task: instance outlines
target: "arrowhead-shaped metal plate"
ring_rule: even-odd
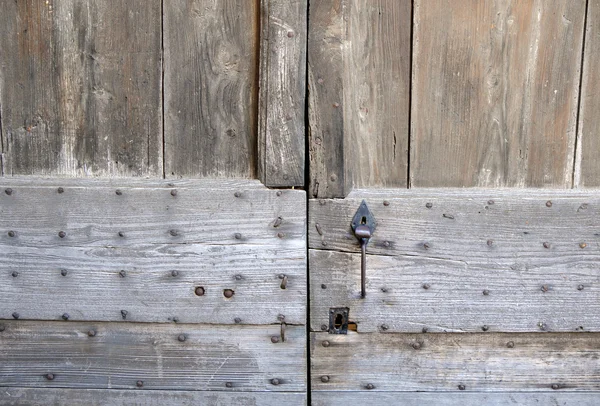
[[[363,200],[356,213],[353,218],[351,226],[354,233],[357,227],[362,224],[367,225],[371,231],[371,235],[375,232],[376,222],[374,216],[368,207],[366,202],[367,201]]]

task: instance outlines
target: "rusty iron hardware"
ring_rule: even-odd
[[[329,334],[347,334],[348,326],[349,308],[344,307],[342,308],[330,308],[329,313]]]
[[[361,298],[364,298],[366,294],[366,247],[375,230],[376,224],[374,216],[368,207],[365,200],[363,200],[352,220],[352,229],[361,246]]]

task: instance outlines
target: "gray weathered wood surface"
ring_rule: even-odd
[[[161,2],[157,0],[110,1],[96,0],[69,0],[61,1],[28,0],[24,1],[2,1],[0,20],[0,124],[3,160],[3,174],[53,174],[71,176],[134,176],[162,174]]]
[[[271,391],[296,392],[306,390],[306,329],[302,326],[288,326],[285,331],[285,341],[272,342],[271,337],[280,337],[280,326],[203,326],[184,324],[149,324],[131,323],[127,325],[112,323],[55,322],[34,321],[1,321],[4,331],[0,332],[0,386],[15,387],[136,389],[140,380],[144,385],[138,390],[166,389],[227,391]],[[279,385],[272,384],[271,379],[279,379]],[[52,381],[47,379],[47,374],[54,374]],[[96,336],[88,336],[92,329]]]
[[[308,0],[261,0],[261,47],[259,109],[258,160],[259,177],[266,186],[304,186],[305,148],[305,109],[307,20]]]
[[[256,154],[256,135],[258,45],[259,29],[258,2],[242,0],[209,1],[205,0],[175,0],[164,2],[164,72],[165,174],[169,177],[236,177],[255,178]]]
[[[488,391],[552,391],[552,385],[558,385],[557,390],[580,391],[600,391],[600,340],[598,334],[563,333],[529,334],[413,334],[360,333],[350,332],[346,335],[311,333],[311,381],[313,390],[365,390],[368,384],[374,385],[371,393],[382,391],[459,391],[459,385],[465,385],[465,391],[483,392]],[[419,349],[412,348],[415,343],[420,345]],[[323,383],[322,376],[327,376],[328,380]],[[329,346],[322,345],[325,340]]]
[[[309,113],[310,129],[309,133],[310,175],[309,195],[313,197],[345,197],[353,187],[405,187],[407,182],[408,152],[408,131],[411,34],[411,2],[404,0],[348,0],[332,1],[317,0],[310,3],[310,26],[308,55]]]
[[[600,141],[598,134],[600,130],[600,85],[600,73],[597,68],[600,63],[600,0],[588,0],[588,8],[585,41],[585,52],[583,56],[583,73],[580,100],[580,109],[577,152],[575,172],[575,186],[596,187],[600,186]]]
[[[499,393],[467,393],[463,392],[457,393],[418,393],[396,392],[374,393],[370,391],[314,391],[312,395],[312,406],[345,406],[349,404],[372,405],[384,405],[421,406],[425,405],[446,406],[520,406],[543,405],[572,406],[596,406],[600,398],[600,392],[583,393],[579,392],[553,393],[521,393],[517,392]]]
[[[214,391],[210,392],[194,391],[125,390],[79,389],[23,388],[1,388],[0,393],[0,402],[6,406],[61,406],[73,404],[84,404],[90,406],[112,406],[117,405],[140,406],[196,406],[200,405],[221,406],[241,405],[246,406],[278,406],[282,405],[301,406],[306,404],[306,393],[248,392],[227,393]],[[585,396],[577,396],[576,399],[584,400]],[[580,406],[589,406],[582,402]]]
[[[311,327],[315,330],[328,323],[330,307],[346,306],[350,308],[350,319],[358,324],[358,332],[379,331],[385,323],[388,331],[417,332],[426,327],[430,331],[481,331],[486,325],[490,331],[600,331],[600,195],[592,192],[565,191],[469,190],[357,191],[345,200],[311,200],[309,204],[309,229],[311,301]],[[367,297],[360,299],[360,247],[350,228],[351,219],[364,197],[377,220],[377,228],[367,248]]]
[[[464,187],[473,186],[496,187],[570,187],[572,182],[583,31],[586,0],[536,0],[528,1],[506,0],[471,0],[463,2],[416,0],[414,16],[414,32],[410,176],[412,187]]]
[[[22,319],[60,320],[65,312],[73,320],[90,320],[123,321],[121,310],[127,311],[125,321],[148,322],[168,322],[176,317],[180,322],[233,324],[237,317],[242,324],[261,324],[280,323],[280,316],[285,316],[285,323],[304,324],[306,305],[306,204],[304,191],[273,191],[257,186],[257,182],[227,182],[219,186],[211,181],[186,181],[165,187],[163,182],[137,181],[132,183],[96,182],[104,187],[86,187],[82,180],[39,181],[40,187],[30,178],[24,186],[15,180],[3,182],[0,188],[0,251],[5,259],[0,265],[0,274],[6,279],[0,286],[0,318],[11,318],[16,311]],[[233,298],[224,297],[226,288],[234,291]],[[196,287],[204,288],[204,296],[195,295]],[[287,283],[283,290],[280,275],[285,275]],[[57,183],[63,188],[63,193],[58,193]],[[66,233],[64,239],[59,236],[60,230]]]

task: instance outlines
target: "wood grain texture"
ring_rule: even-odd
[[[255,391],[304,391],[306,387],[306,331],[304,327],[287,327],[284,342],[272,343],[271,337],[280,335],[280,326],[212,326],[208,328],[191,325],[167,325],[63,322],[41,322],[3,321],[4,331],[0,333],[0,352],[3,361],[0,367],[0,386],[70,388],[135,389],[139,380],[144,384],[140,391],[158,389],[168,390]],[[54,374],[54,380],[46,380],[46,374]],[[271,384],[273,378],[280,379],[279,385]],[[95,331],[95,336],[87,335],[90,330]],[[184,341],[180,341],[179,336],[184,335]],[[231,388],[226,386],[227,381],[231,383]]]
[[[164,40],[165,62],[164,82],[165,112],[165,170],[167,177],[234,177],[255,178],[256,135],[258,44],[259,17],[257,1],[235,0],[212,1],[206,0],[176,0],[164,2]]]
[[[72,389],[30,388],[1,388],[0,393],[0,402],[6,406],[61,406],[75,404],[83,404],[91,406],[110,406],[117,405],[140,406],[195,406],[200,405],[223,406],[237,405],[252,406],[278,406],[283,404],[293,406],[301,406],[306,404],[306,393],[258,392],[241,392],[231,393],[212,391],[161,391],[157,390],[147,391],[134,390]],[[581,406],[588,406],[588,403],[581,402]],[[582,395],[574,399],[586,399]]]
[[[415,4],[410,176],[413,187],[572,187],[575,135],[585,6],[586,0],[519,1],[513,0],[471,0],[459,3],[445,0],[426,1],[418,0]]]
[[[547,393],[524,393],[518,392],[496,393],[450,393],[446,392],[438,393],[377,392],[368,391],[312,391],[312,406],[343,406],[354,403],[367,406],[387,404],[391,405],[414,406],[433,405],[442,406],[513,406],[518,405],[522,406],[539,405],[580,406],[596,406],[600,397],[600,392],[583,393],[579,392]]]
[[[24,319],[59,319],[67,312],[71,320],[92,320],[152,322],[168,322],[177,318],[180,322],[233,324],[238,317],[241,324],[263,324],[280,323],[282,315],[289,324],[305,324],[306,302],[306,204],[304,191],[275,191],[256,187],[257,181],[239,182],[208,188],[199,185],[215,185],[212,181],[179,182],[180,187],[156,187],[156,182],[135,182],[133,187],[124,181],[118,189],[107,187],[85,187],[85,182],[62,180],[63,194],[48,183],[42,187],[18,184],[14,179],[10,184],[11,195],[5,194],[6,186],[0,188],[0,251],[6,260],[0,266],[0,273],[6,281],[0,285],[0,318],[11,318],[15,311]],[[234,291],[233,298],[224,297],[226,288]],[[203,297],[195,293],[196,287],[205,288]],[[285,275],[287,283],[283,290],[281,275]],[[62,238],[58,235],[61,230],[67,234]]]
[[[600,118],[598,114],[600,107],[600,73],[597,68],[600,62],[600,0],[588,0],[588,5],[583,66],[583,72],[580,103],[580,109],[577,152],[575,172],[575,187],[600,187],[600,162],[598,158],[600,151]]]
[[[266,186],[304,186],[305,156],[305,111],[307,18],[308,0],[261,0],[261,45],[259,111],[258,162],[259,177]]]
[[[558,385],[558,390],[579,391],[598,391],[600,387],[600,337],[596,334],[385,334],[378,333],[367,334],[349,332],[348,336],[322,333],[311,333],[311,380],[313,390],[365,390],[369,382],[375,386],[371,392],[384,391],[458,391],[460,385],[465,385],[465,391],[479,392],[492,391],[551,391],[552,385]],[[327,383],[322,381],[321,376],[329,376]],[[416,342],[421,347],[417,350],[412,347]],[[329,347],[323,346],[323,340],[328,341]],[[510,349],[507,342],[511,342],[515,345]]]
[[[311,175],[309,192],[312,197],[345,197],[353,187],[406,187],[407,176],[410,63],[411,1],[401,0],[338,0],[333,2],[318,0],[310,4],[309,63],[309,146]]]
[[[0,29],[0,109],[4,175],[22,174],[80,176],[141,176],[162,174],[161,2],[157,0],[109,1],[102,0],[68,1],[23,0],[3,2]]]
[[[309,231],[311,299],[311,327],[316,331],[329,322],[329,307],[350,307],[350,320],[357,323],[359,332],[379,331],[385,323],[387,331],[416,332],[421,330],[467,332],[481,331],[486,325],[489,331],[533,332],[550,331],[600,331],[599,223],[600,213],[600,195],[594,192],[522,190],[463,190],[445,189],[377,192],[358,191],[345,200],[311,200],[309,206]],[[377,220],[377,227],[367,249],[367,294],[365,300],[360,298],[360,247],[350,228],[351,219],[364,197]]]

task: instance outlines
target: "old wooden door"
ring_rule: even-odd
[[[304,185],[306,2],[226,0],[0,0],[0,111],[1,117],[0,246],[0,405],[124,404],[128,405],[305,404],[307,396],[306,271],[306,193],[293,187]]]
[[[436,0],[311,0],[309,9],[308,74],[309,100],[309,248],[311,393],[312,405],[385,404],[418,405],[492,405],[529,404],[594,405],[600,403],[600,265],[600,193],[586,188],[600,185],[599,155],[598,74],[594,69],[599,49],[600,2],[593,0],[514,1],[510,0],[458,1]],[[359,243],[351,228],[352,218],[364,199],[377,223],[366,250],[366,296],[361,298],[361,257]]]

